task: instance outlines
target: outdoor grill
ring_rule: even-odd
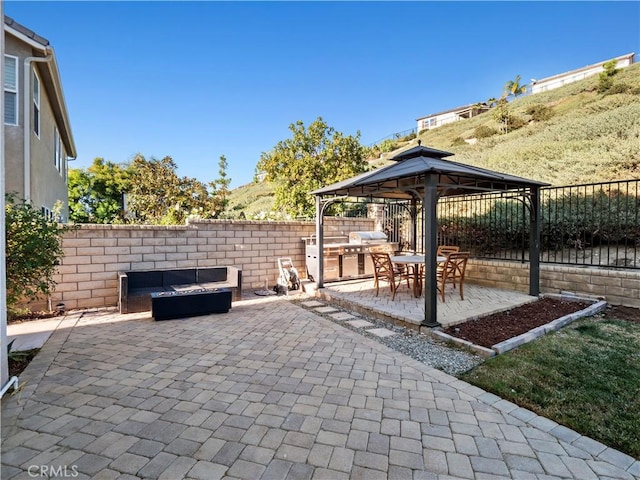
[[[386,233],[377,231],[361,231],[359,232],[351,232],[347,235],[328,237],[323,237],[324,275],[324,281],[331,281],[361,278],[373,275],[373,267],[369,252],[370,246],[377,245],[389,245],[394,252],[398,247],[397,243],[388,242]],[[315,281],[318,277],[318,249],[315,236],[304,238],[306,249],[306,260],[307,276]]]

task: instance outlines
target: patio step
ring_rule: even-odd
[[[317,292],[317,283],[308,279],[302,279],[300,282],[302,290],[303,291],[307,294],[310,295],[314,296]]]

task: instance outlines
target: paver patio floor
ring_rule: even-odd
[[[323,297],[346,306],[364,311],[371,315],[417,325],[424,321],[425,303],[424,294],[420,297],[414,297],[411,290],[403,283],[398,290],[394,301],[387,283],[382,282],[377,296],[373,279],[358,279],[360,280],[326,283],[320,293]],[[521,292],[497,289],[465,282],[464,291],[464,300],[460,298],[459,291],[447,285],[446,294],[446,301],[442,301],[439,294],[437,298],[437,320],[444,327],[482,316],[519,306],[537,299],[537,298]]]
[[[75,473],[74,478],[258,479],[497,478],[636,478],[640,475],[640,462],[439,371],[418,362],[289,302],[285,297],[263,297],[235,302],[230,313],[154,323],[148,314],[119,315],[113,311],[90,311],[65,319],[21,377],[22,393],[2,399],[2,479],[33,478],[45,469]]]

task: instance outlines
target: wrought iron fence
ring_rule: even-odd
[[[640,179],[611,182],[541,188],[541,262],[562,264],[640,269]],[[455,244],[479,258],[527,261],[529,253],[529,215],[526,204],[517,192],[478,194],[441,198],[437,207],[439,244]],[[375,216],[370,205],[375,205],[381,223],[380,228],[387,233],[389,241],[397,242],[402,250],[413,250],[413,240],[415,235],[416,250],[423,251],[423,220],[421,204],[417,205],[415,232],[411,218],[411,205],[407,202],[381,202],[376,204],[350,203],[338,207],[341,211],[332,213],[344,216]]]
[[[377,145],[386,140],[399,140],[408,136],[417,134],[417,127],[409,129],[399,132],[394,133],[386,136],[368,145],[370,147]]]
[[[640,268],[640,180],[610,182],[546,188],[541,189],[541,262],[577,265],[628,268]],[[529,249],[529,216],[526,204],[515,197],[509,198],[502,194],[489,193],[462,197],[451,197],[441,200],[438,207],[439,242],[457,244],[477,257],[527,261]]]
[[[541,194],[542,218],[541,232],[542,261],[554,263],[603,266],[625,268],[640,268],[640,180],[629,180],[573,186],[544,188]]]

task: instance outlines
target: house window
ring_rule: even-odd
[[[54,165],[58,172],[62,173],[62,148],[60,136],[57,128],[54,126]]]
[[[18,125],[18,58],[10,55],[5,55],[4,59],[5,63],[4,78],[4,120],[5,124],[14,125]]]
[[[34,132],[39,138],[40,130],[40,86],[38,77],[34,69],[33,74],[33,126]]]

